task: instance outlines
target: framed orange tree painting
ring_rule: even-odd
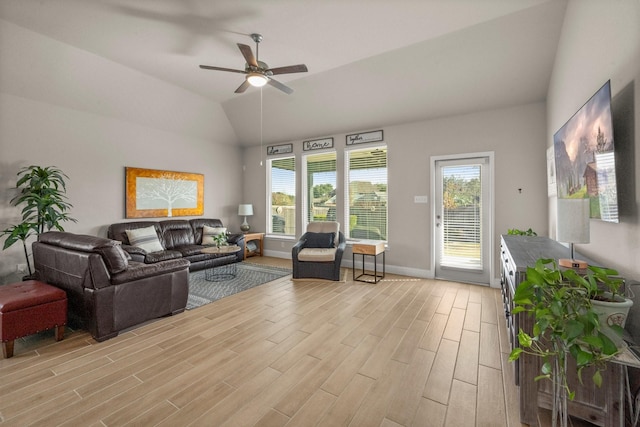
[[[204,195],[204,174],[199,174],[160,170],[125,167],[126,183],[126,218],[161,217],[186,216],[194,216],[203,215],[204,207],[203,201]]]

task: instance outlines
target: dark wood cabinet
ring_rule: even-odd
[[[526,268],[533,265],[540,258],[560,259],[569,257],[569,250],[555,241],[545,237],[502,235],[501,240],[501,285],[506,324],[512,349],[518,345],[517,335],[520,328],[531,334],[533,326],[533,319],[525,314],[513,314],[513,295],[518,285],[526,279]],[[623,405],[620,399],[622,380],[620,365],[610,363],[603,375],[604,382],[601,388],[597,388],[590,380],[592,373],[587,370],[583,371],[584,385],[580,384],[575,374],[569,380],[571,388],[576,391],[575,399],[569,402],[569,414],[601,426],[617,426],[624,425]],[[534,378],[540,374],[540,358],[528,355],[522,355],[514,364],[516,383],[519,387],[520,422],[531,425],[537,425],[537,413],[539,407],[551,409],[551,381],[544,380],[535,382]],[[598,264],[587,259],[590,264]]]

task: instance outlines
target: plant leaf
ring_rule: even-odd
[[[592,379],[594,383],[597,387],[601,387],[602,385],[602,376],[600,371],[598,370],[597,369],[592,378]]]
[[[515,347],[511,352],[508,360],[512,362],[513,361],[518,360],[520,355],[523,351],[523,349],[519,347]]]

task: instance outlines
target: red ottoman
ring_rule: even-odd
[[[0,286],[0,338],[2,345],[4,358],[9,358],[13,356],[14,340],[32,334],[56,327],[56,341],[63,339],[67,316],[67,299],[66,294],[63,290],[39,281],[31,280],[24,282]]]

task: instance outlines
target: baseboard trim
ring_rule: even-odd
[[[433,279],[434,275],[432,270],[420,269],[386,264],[385,267],[386,272],[394,274],[427,279]],[[265,250],[265,256],[286,259],[291,259],[291,252],[286,252],[269,250]],[[351,259],[344,259],[349,257],[343,257],[341,267],[353,269],[353,264]],[[372,267],[372,263],[367,262],[367,268]]]

